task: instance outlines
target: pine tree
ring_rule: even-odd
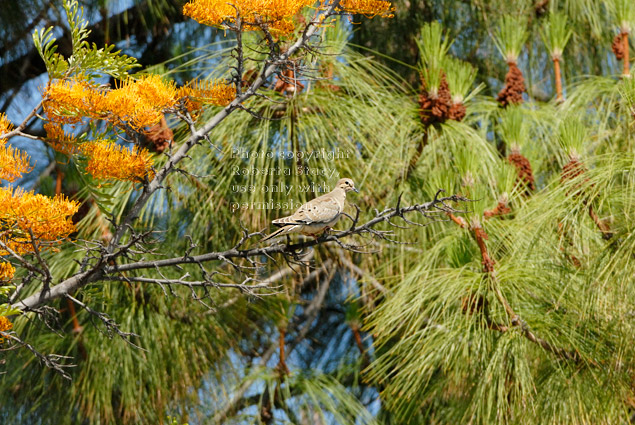
[[[301,202],[313,197],[329,176],[309,173],[321,170],[352,178],[362,191],[346,212],[361,224],[390,206],[397,209],[440,196],[439,189],[471,199],[420,218],[411,215],[375,226],[373,233],[307,246],[290,256],[262,255],[251,266],[278,289],[266,295],[228,290],[247,275],[231,264],[182,264],[182,268],[129,270],[122,281],[97,281],[72,296],[80,303],[59,302],[64,339],[52,335],[41,322],[15,320],[10,330],[46,353],[69,354],[77,363],[70,384],[52,370],[33,366],[32,354],[22,349],[7,357],[3,382],[3,418],[43,424],[63,401],[72,407],[56,417],[62,422],[158,423],[170,416],[194,423],[418,423],[601,424],[628,423],[633,414],[633,317],[635,295],[632,234],[633,178],[632,129],[635,118],[635,84],[627,53],[633,14],[628,2],[618,1],[429,2],[425,21],[407,28],[413,42],[394,67],[377,33],[405,15],[396,2],[395,20],[371,20],[378,55],[347,44],[350,33],[346,21],[325,28],[319,53],[289,65],[269,81],[266,97],[253,98],[248,113],[229,115],[184,167],[139,215],[143,228],[164,230],[157,238],[157,253],[194,256],[232,247],[250,233],[264,229],[271,220],[293,210],[289,200]],[[108,216],[126,213],[139,195],[124,181],[103,185],[93,181],[80,161],[64,165],[67,179],[80,181],[80,195],[91,207],[77,227],[86,240],[112,237]],[[191,69],[220,78],[229,76],[231,42],[210,45],[211,56],[180,64],[179,57],[165,64],[173,76],[192,78]],[[82,253],[68,245],[45,256],[57,280],[79,271]],[[201,289],[152,284],[139,279],[178,280],[187,275],[216,282],[218,287]],[[119,331],[136,333],[108,341],[99,331],[118,332],[81,305],[112,317]],[[177,145],[188,130],[169,119],[159,128],[172,127]],[[308,157],[304,153],[340,151],[341,157]],[[210,119],[214,111],[200,110],[199,123]],[[246,46],[258,41],[253,33],[243,33]],[[242,73],[247,84],[254,76],[248,65]],[[257,170],[295,170],[289,176]],[[244,49],[256,60],[267,52]],[[352,221],[343,218],[337,229],[347,229]],[[1,268],[4,277],[24,272]],[[147,261],[166,257],[145,252]],[[169,159],[156,155],[155,168]]]

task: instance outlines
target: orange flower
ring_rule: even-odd
[[[153,176],[152,165],[152,160],[149,151],[146,149],[131,151],[124,147],[109,141],[97,141],[83,144],[81,150],[88,158],[88,163],[86,169],[92,176],[98,179],[112,179],[132,181],[142,181]]]
[[[51,198],[38,194],[8,187],[9,188],[0,188],[0,220],[5,231],[0,239],[13,250],[22,253],[32,251],[29,231],[33,232],[33,236],[38,240],[45,241],[56,241],[66,237],[75,230],[71,217],[78,211],[79,203],[72,201],[61,195]],[[7,255],[4,250],[0,249],[0,255]]]
[[[53,122],[48,122],[43,125],[43,127],[47,134],[47,142],[55,151],[69,155],[79,153],[79,146],[75,137],[69,134],[65,133],[61,125]]]
[[[377,0],[341,0],[339,7],[349,13],[363,15],[370,18],[377,16],[389,18],[393,17],[394,8],[389,1]]]
[[[225,106],[232,102],[236,96],[236,91],[235,86],[226,84],[218,81],[206,81],[194,80],[187,85],[179,89],[179,98],[185,98],[185,106],[190,112],[202,109],[202,104],[209,104],[219,106]]]
[[[9,331],[13,328],[13,324],[11,323],[7,317],[1,316],[0,317],[0,330],[1,332],[5,332]],[[4,338],[0,338],[0,343],[4,342]]]
[[[160,121],[163,115],[163,111],[174,106],[177,100],[177,90],[173,82],[166,83],[157,75],[146,75],[137,80],[129,79],[122,83],[120,87],[106,93],[103,98],[96,106],[99,110],[100,114],[117,126],[126,123],[138,130],[144,127],[155,125]]]
[[[83,121],[84,117],[110,121],[113,125],[123,126],[127,124],[138,130],[144,127],[153,125],[160,121],[163,111],[174,106],[177,99],[177,90],[174,83],[166,83],[157,75],[145,75],[136,80],[130,78],[122,83],[118,88],[104,92],[88,82],[80,79],[58,80],[48,86],[46,92],[47,99],[44,103],[44,111],[50,120],[57,123],[75,124]],[[68,143],[67,137],[57,131],[55,134],[61,143]]]
[[[0,135],[2,135],[8,133],[13,129],[13,125],[12,124],[6,117],[4,113],[0,113]],[[3,139],[0,139],[0,143],[2,143],[1,140]]]
[[[15,273],[15,269],[10,263],[6,262],[0,262],[0,282],[5,282],[10,281],[13,277]]]
[[[21,177],[23,173],[29,173],[33,168],[29,162],[29,157],[26,152],[15,149],[10,146],[3,146],[4,141],[0,139],[0,179],[3,179],[12,182],[17,178]]]
[[[68,80],[57,80],[49,84],[46,89],[45,95],[46,99],[43,105],[43,110],[50,120],[60,123],[76,124],[83,121],[84,117],[94,117],[94,105],[98,102],[101,95],[93,85],[82,79],[75,78]]]
[[[221,26],[225,23],[235,22],[237,9],[245,21],[255,23],[263,23],[268,25],[272,31],[285,34],[293,31],[294,27],[290,19],[306,6],[314,5],[316,0],[236,0],[230,3],[226,0],[191,0],[183,7],[183,13],[202,24],[213,26]],[[245,30],[257,30],[257,26],[246,25]]]

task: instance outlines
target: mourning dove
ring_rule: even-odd
[[[344,209],[346,193],[352,190],[358,192],[352,180],[348,178],[343,178],[338,181],[334,189],[330,192],[320,196],[302,205],[296,212],[289,216],[277,219],[272,221],[272,224],[282,228],[263,238],[261,242],[269,240],[277,236],[293,233],[300,233],[311,236],[315,236],[326,229],[334,226],[339,219]]]

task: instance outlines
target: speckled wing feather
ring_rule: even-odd
[[[273,220],[271,223],[281,228],[261,240],[266,241],[275,237],[291,233],[301,233],[309,235],[314,235],[335,224],[338,220],[343,210],[346,196],[345,191],[341,189],[335,189],[329,193],[316,198],[302,205],[296,212],[289,216]]]
[[[328,193],[312,200],[304,204],[292,215],[272,221],[273,224],[279,227],[296,224],[301,225],[305,225],[325,223],[329,223],[339,216],[342,211],[344,200],[342,199],[339,203],[333,193]]]

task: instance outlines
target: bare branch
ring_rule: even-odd
[[[17,343],[18,345],[26,348],[47,367],[60,374],[65,379],[71,380],[71,376],[66,372],[65,368],[73,367],[76,365],[66,364],[62,364],[60,361],[67,359],[71,359],[71,357],[54,354],[42,354],[30,344],[22,340],[14,334],[0,331],[0,337],[9,339]]]
[[[258,247],[243,249],[237,246],[225,251],[208,253],[192,256],[187,253],[183,256],[168,259],[141,261],[124,264],[108,265],[116,258],[119,253],[102,256],[92,269],[69,278],[54,287],[43,297],[33,295],[14,304],[15,307],[28,310],[53,299],[63,296],[89,283],[105,279],[112,279],[107,275],[114,275],[123,272],[146,269],[155,269],[186,264],[198,264],[206,274],[210,274],[203,268],[203,263],[213,261],[222,261],[230,265],[236,270],[240,272],[246,269],[254,269],[255,265],[246,266],[237,264],[234,260],[256,258],[264,256],[270,258],[276,254],[281,254],[295,258],[299,253],[317,245],[331,242],[339,244],[343,249],[356,250],[355,246],[341,244],[341,239],[355,235],[362,235],[367,234],[389,242],[400,243],[389,238],[386,231],[380,231],[372,228],[384,222],[388,222],[392,219],[410,213],[420,213],[426,217],[436,210],[458,212],[449,206],[448,202],[469,201],[465,198],[457,195],[441,198],[437,196],[433,201],[406,207],[388,208],[381,212],[377,212],[376,217],[361,225],[355,225],[344,231],[332,234],[324,235],[318,239],[289,244],[276,244],[264,247]],[[147,278],[154,283],[168,283],[170,282]],[[250,237],[260,235],[260,231],[246,235]],[[235,284],[226,284],[230,287],[236,287]],[[244,243],[247,239],[243,237],[240,241]],[[202,284],[198,285],[204,288],[208,286]],[[126,279],[111,278],[117,280]]]
[[[86,305],[86,304],[67,294],[65,297],[81,307],[93,316],[100,320],[106,328],[107,332],[107,336],[111,338],[113,333],[115,333],[120,336],[123,340],[129,344],[134,347],[142,350],[147,351],[141,347],[133,343],[130,339],[130,337],[139,337],[139,335],[133,333],[125,332],[121,331],[118,324],[113,320],[106,314],[95,310]]]

